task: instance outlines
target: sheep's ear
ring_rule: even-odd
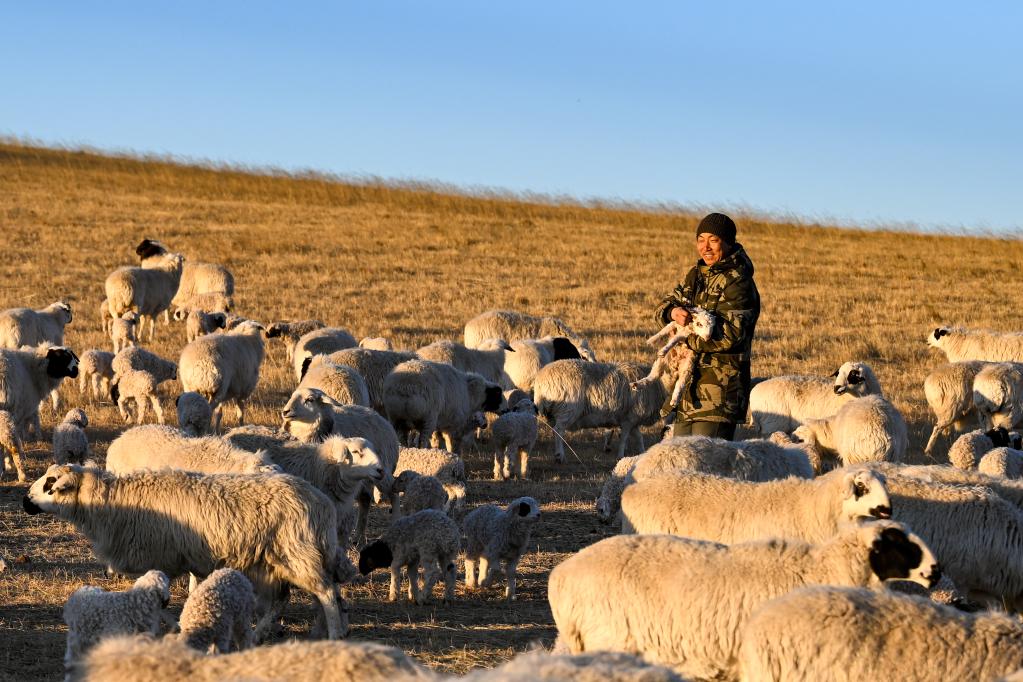
[[[911,540],[901,528],[889,526],[883,529],[873,541],[869,557],[871,568],[880,580],[908,578],[912,570],[919,567],[923,556],[923,552],[919,545]]]
[[[43,491],[52,493],[65,492],[76,489],[79,484],[78,476],[72,469],[55,478],[49,477]],[[51,478],[53,480],[51,485]]]
[[[308,370],[312,360],[312,356],[308,356],[303,360],[301,368],[301,378],[305,379],[304,378]]]
[[[837,378],[839,374],[840,370],[840,368],[839,368],[829,375],[829,378]]]

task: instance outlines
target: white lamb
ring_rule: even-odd
[[[248,320],[227,333],[203,336],[188,344],[182,351],[179,364],[181,382],[184,390],[197,392],[209,401],[214,414],[214,430],[219,431],[221,420],[223,403],[229,400],[235,401],[239,424],[243,424],[245,404],[254,391],[259,380],[261,366],[264,356],[264,347],[261,324]]]
[[[112,365],[115,355],[109,352],[93,349],[82,352],[79,368],[79,386],[80,394],[85,392],[87,384],[91,384],[91,393],[94,400],[98,400],[103,395],[109,396],[110,386],[114,373]]]
[[[658,352],[649,374],[641,382],[657,381],[664,372],[670,372],[677,378],[668,403],[671,409],[677,407],[683,392],[689,382],[696,359],[696,353],[683,343],[692,333],[704,341],[710,340],[715,324],[715,315],[699,306],[682,306],[691,314],[688,324],[681,325],[673,321],[664,326],[660,331],[647,339],[647,343],[655,346],[663,343]]]
[[[130,347],[117,353],[111,362],[111,366],[114,374],[123,373],[129,370],[145,370],[152,374],[160,383],[177,379],[177,364],[161,357],[143,348],[137,347]]]
[[[981,426],[985,428],[995,428],[1000,426],[1010,430],[1023,424],[1023,363],[988,363],[976,375],[973,385],[973,399]]]
[[[976,469],[979,462],[985,454],[997,447],[1012,447],[1016,449],[1020,449],[1021,442],[1019,434],[1012,433],[1002,427],[986,431],[976,430],[963,434],[953,443],[948,452],[948,460],[951,465],[964,470]]]
[[[999,362],[1023,362],[1023,332],[1009,332],[1005,333],[988,330],[971,330],[960,328],[938,327],[927,338],[928,345],[944,352],[949,362],[974,361]]]
[[[70,304],[60,301],[39,310],[34,310],[27,308],[14,308],[0,311],[0,348],[18,349],[24,346],[37,346],[44,343],[60,347],[64,342],[64,327],[71,323],[73,318]]]
[[[192,308],[179,308],[174,315],[174,320],[184,321],[186,326],[186,341],[190,342],[201,336],[212,333],[219,329],[225,329],[227,318],[225,312],[207,312],[204,308]]]
[[[135,401],[136,423],[142,424],[147,409],[147,405],[151,404],[156,415],[159,424],[164,424],[164,418],[158,392],[159,386],[159,380],[151,373],[144,370],[129,370],[123,373],[116,374],[111,385],[111,398],[115,403],[123,420],[128,423],[131,419],[131,415],[128,409],[129,400]]]
[[[400,447],[394,473],[396,477],[407,471],[414,472],[420,475],[436,478],[444,488],[447,494],[449,503],[452,508],[460,508],[464,505],[466,494],[466,474],[464,461],[457,455],[445,450],[433,448],[410,448]]]
[[[571,330],[562,320],[551,316],[537,317],[515,311],[503,310],[491,310],[477,316],[466,323],[464,333],[464,345],[470,348],[474,348],[487,339],[504,339],[511,342],[520,339],[534,339],[546,336],[560,336],[569,338],[585,359],[591,362],[597,360],[587,341]]]
[[[501,384],[507,389],[518,388],[530,395],[538,372],[545,366],[557,360],[574,359],[583,359],[579,351],[569,338],[548,336],[540,339],[521,339],[510,342],[511,347],[515,351],[514,355],[505,355],[504,374]]]
[[[75,408],[66,413],[61,423],[55,426],[53,431],[52,448],[54,459],[57,464],[65,464],[69,462],[84,464],[89,455],[88,439],[84,429],[88,424],[87,414],[81,408]]]
[[[254,634],[252,628],[252,621],[255,608],[255,596],[251,582],[239,571],[229,568],[222,568],[213,572],[192,591],[184,605],[179,621],[181,639],[192,648],[205,653],[227,653],[233,643],[238,652],[254,646]]]
[[[364,379],[356,370],[349,366],[336,364],[330,361],[329,356],[325,355],[316,355],[306,359],[303,368],[303,376],[297,388],[314,388],[322,391],[340,404],[370,406],[368,388]]]
[[[516,475],[525,480],[529,475],[529,452],[534,448],[538,435],[538,424],[536,414],[536,407],[529,397],[520,400],[511,411],[503,414],[491,424],[492,440],[491,444],[495,451],[493,472],[494,480],[506,480]]]
[[[24,482],[26,478],[22,462],[22,454],[24,449],[17,425],[10,412],[6,410],[0,410],[0,460],[0,476],[7,470],[16,470],[19,482]]]
[[[318,354],[330,354],[336,351],[357,347],[358,343],[351,333],[344,329],[329,327],[324,327],[306,333],[297,341],[293,350],[292,359],[297,380],[301,380],[304,361],[308,358]]]
[[[625,487],[634,481],[631,475],[636,463],[643,455],[620,458],[602,487],[601,493],[596,502],[596,512],[601,523],[608,524],[617,518],[621,505],[621,497]]]
[[[446,511],[449,499],[448,494],[440,480],[433,476],[419,474],[411,470],[406,470],[395,476],[393,490],[402,494],[401,501],[401,515],[407,516],[426,509],[434,509],[440,511]]]
[[[207,400],[196,392],[185,391],[175,398],[175,403],[178,420],[178,426],[185,435],[193,437],[203,436],[211,433],[212,410]]]
[[[924,389],[926,400],[935,417],[935,424],[925,448],[925,454],[933,458],[933,450],[938,438],[944,434],[952,434],[965,430],[967,421],[976,421],[976,411],[973,399],[973,383],[977,374],[984,366],[984,362],[952,362],[934,369],[924,380]]]
[[[173,427],[149,425],[132,428],[124,432],[111,443],[107,452],[106,469],[111,472],[121,474],[137,471],[171,469],[209,473],[279,473],[280,469],[265,451],[254,453],[233,446],[229,441],[214,436],[200,437],[188,437]]]
[[[873,461],[903,461],[908,444],[908,429],[905,421],[894,405],[878,395],[870,395],[850,401],[842,406],[834,416],[821,419],[808,419],[793,433],[797,438],[817,448],[821,456],[835,456],[845,465]]]
[[[110,333],[114,354],[125,348],[138,345],[137,328],[139,321],[139,316],[133,311],[129,311],[112,321]]]
[[[540,509],[536,500],[530,497],[521,497],[514,500],[504,509],[492,504],[486,504],[475,509],[466,516],[464,525],[467,542],[465,550],[465,572],[466,588],[470,590],[490,585],[501,561],[505,562],[505,572],[507,580],[505,595],[509,602],[514,600],[516,595],[516,577],[517,565],[527,550],[532,530],[540,518]]]
[[[991,476],[1013,479],[1023,478],[1023,450],[1006,447],[997,447],[986,453],[980,460],[977,467],[979,472]]]

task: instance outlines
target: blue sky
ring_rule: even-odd
[[[577,196],[750,208],[816,219],[1023,232],[1023,3],[860,2],[856,3],[561,2],[157,3],[128,3],[4,3],[0,23],[0,132],[50,142],[172,154],[241,163],[445,182]]]

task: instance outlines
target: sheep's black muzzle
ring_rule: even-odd
[[[870,509],[870,514],[875,517],[881,519],[890,519],[892,515],[892,511],[890,506],[885,505],[881,505]]]
[[[22,502],[24,511],[30,515],[35,515],[40,513],[44,511],[44,510],[33,502],[28,495],[25,495]]]
[[[837,395],[841,395],[845,393],[846,391],[846,387],[838,385],[837,385],[833,387],[834,393]]]

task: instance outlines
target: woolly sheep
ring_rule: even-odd
[[[926,545],[899,523],[880,521],[842,528],[837,535],[818,545],[798,541],[773,539],[727,545],[666,535],[615,536],[586,547],[554,568],[549,578],[548,596],[561,643],[572,653],[599,650],[619,651],[640,655],[650,662],[669,666],[680,673],[700,679],[736,679],[735,663],[744,624],[759,605],[799,587],[817,584],[879,588],[885,580],[911,580],[929,589],[940,577],[940,566]]]
[[[272,323],[267,327],[266,334],[267,339],[281,338],[285,345],[288,360],[292,362],[294,346],[302,336],[310,332],[327,327],[322,321],[313,319],[297,321],[281,321]]]
[[[179,363],[181,382],[184,390],[197,392],[209,402],[214,415],[214,430],[219,431],[222,414],[222,404],[228,400],[235,401],[239,424],[244,423],[244,410],[246,401],[256,388],[264,355],[264,346],[261,325],[248,320],[229,332],[201,337],[183,347]]]
[[[0,459],[0,476],[7,470],[14,469],[17,473],[18,481],[23,482],[27,479],[23,467],[22,460],[23,446],[16,423],[9,411],[0,409],[0,449],[3,455]]]
[[[37,346],[44,343],[60,347],[64,342],[64,327],[71,323],[73,318],[70,304],[60,301],[39,310],[24,308],[14,308],[0,311],[0,348],[18,349],[24,346]]]
[[[625,487],[634,481],[631,475],[636,463],[643,455],[620,458],[602,487],[601,493],[596,502],[596,510],[599,520],[603,523],[607,524],[612,522],[620,511],[621,497]]]
[[[538,680],[546,682],[686,682],[683,678],[667,668],[650,664],[636,657],[616,652],[589,652],[578,655],[564,655],[537,650],[520,654],[504,665],[492,669],[478,670],[460,679],[466,682],[532,682]]]
[[[868,395],[882,395],[882,389],[871,367],[865,363],[849,361],[845,363],[829,377],[790,375],[771,378],[752,386],[749,399],[751,428],[754,434],[766,435],[776,432],[791,433],[808,419],[820,419],[830,417],[851,400]]]
[[[524,398],[515,405],[513,411],[503,414],[491,424],[492,436],[492,446],[495,450],[493,472],[494,480],[504,480],[517,476],[527,480],[529,473],[529,453],[534,448],[538,435],[538,427],[536,413],[536,407],[530,398]]]
[[[976,417],[976,412],[973,397],[973,380],[986,363],[978,362],[956,362],[945,364],[935,369],[924,379],[924,391],[927,402],[935,417],[935,423],[924,450],[927,456],[932,457],[934,448],[938,438],[943,434],[951,434],[965,430],[967,420]]]
[[[123,373],[116,374],[111,384],[111,396],[125,422],[130,421],[131,415],[127,408],[129,399],[135,402],[136,417],[136,424],[142,424],[148,404],[151,404],[160,424],[164,424],[164,417],[158,394],[159,383],[155,376],[146,370],[129,370]]]
[[[189,261],[184,266],[182,271],[180,285],[173,301],[174,305],[187,307],[189,299],[208,294],[219,294],[228,299],[233,295],[235,286],[233,275],[227,268],[219,264]],[[159,241],[146,238],[136,247],[135,252],[140,258],[142,266],[147,268],[159,264],[162,258],[168,253],[168,249]],[[214,308],[204,308],[210,311]]]
[[[943,465],[909,465],[880,462],[866,465],[884,476],[901,476],[934,483],[942,483],[959,486],[978,486],[986,488],[1008,501],[1023,512],[1023,481],[992,477],[973,470],[963,470]]]
[[[115,355],[109,352],[94,349],[90,349],[82,353],[79,366],[79,394],[85,393],[87,383],[91,385],[91,389],[94,400],[98,400],[102,395],[109,395],[111,381],[114,375],[112,363]]]
[[[410,601],[420,604],[430,601],[432,589],[442,574],[445,580],[444,602],[449,603],[453,600],[456,576],[455,560],[460,551],[460,534],[457,524],[444,513],[433,509],[427,509],[395,520],[379,539],[369,544],[361,550],[359,558],[359,571],[363,576],[377,568],[389,567],[391,575],[388,600],[396,602],[401,583],[401,568],[405,566],[409,581],[408,596]],[[424,582],[421,590],[419,585],[418,568],[421,564],[424,569]]]
[[[998,362],[1023,362],[1023,332],[1012,332],[1004,333],[987,330],[971,330],[960,328],[938,327],[927,338],[928,345],[944,352],[949,362],[975,361]]]
[[[191,437],[205,436],[211,432],[212,410],[207,400],[196,392],[186,391],[175,398],[175,403],[179,427],[184,434]]]
[[[504,339],[511,342],[520,339],[532,339],[548,336],[559,336],[568,338],[579,350],[582,357],[591,362],[597,360],[587,341],[573,332],[562,320],[551,316],[537,317],[515,311],[503,310],[491,310],[477,316],[466,323],[464,333],[464,345],[470,348],[474,348],[487,339]]]
[[[301,380],[304,361],[309,357],[319,354],[330,354],[336,351],[357,347],[357,341],[348,331],[340,328],[325,327],[305,333],[295,344],[292,355],[296,376],[296,380]]]
[[[172,300],[177,293],[181,279],[184,260],[180,254],[166,253],[145,268],[131,266],[127,266],[116,269],[107,276],[104,285],[109,308],[112,317],[118,318],[130,310],[134,310],[140,317],[138,333],[140,339],[144,331],[146,320],[150,322],[149,340],[154,339],[156,318],[162,312],[167,313]]]
[[[111,324],[110,336],[115,354],[125,348],[138,345],[137,328],[139,321],[139,316],[133,311],[128,311],[118,318],[114,319]]]
[[[441,340],[420,348],[416,353],[423,360],[451,365],[464,372],[475,373],[494,384],[500,384],[504,373],[505,356],[509,352],[514,352],[514,348],[502,339],[489,339],[482,342],[475,348],[469,348],[456,342]]]
[[[991,450],[982,457],[978,465],[978,472],[991,476],[1014,479],[1023,478],[1023,450],[1006,447],[999,447]]]
[[[394,473],[397,476],[407,471],[414,472],[422,476],[429,476],[438,479],[447,494],[450,505],[454,508],[460,508],[464,505],[466,494],[466,475],[464,462],[459,456],[445,450],[433,448],[412,448],[400,447]]]
[[[107,452],[106,469],[111,472],[121,474],[137,471],[171,469],[209,473],[275,473],[281,471],[265,452],[253,453],[233,446],[229,441],[214,436],[200,437],[188,437],[173,427],[149,425],[130,428],[111,442]]]
[[[401,501],[401,515],[407,516],[425,509],[433,509],[444,512],[449,499],[443,484],[435,476],[421,475],[411,470],[406,470],[395,476],[393,490],[402,494]]]
[[[873,461],[903,461],[908,443],[908,428],[901,414],[890,402],[877,395],[869,395],[851,401],[842,406],[835,415],[821,419],[808,419],[793,432],[797,438],[815,447],[822,456],[828,455],[837,456],[844,465]]]
[[[328,357],[329,361],[335,364],[347,366],[353,368],[363,377],[367,386],[371,407],[381,414],[385,414],[384,399],[384,381],[394,368],[403,362],[417,358],[414,353],[406,352],[379,351],[362,348],[351,348],[331,353]]]
[[[948,452],[948,460],[951,465],[964,470],[975,469],[981,458],[988,452],[996,447],[1003,447],[1010,446],[1020,450],[1021,441],[1019,434],[1011,433],[1002,426],[988,431],[976,430],[963,434],[953,443]]]
[[[510,345],[516,354],[505,356],[504,373],[501,384],[508,389],[514,387],[527,392],[531,392],[537,374],[541,368],[557,360],[574,359],[582,359],[578,349],[568,338],[548,336],[540,339],[521,339],[512,341]]]
[[[306,359],[303,369],[303,375],[298,388],[315,388],[320,390],[340,404],[370,406],[368,389],[365,381],[357,371],[349,366],[335,364],[329,360],[329,356],[323,355],[316,355]]]
[[[172,380],[176,380],[178,376],[178,367],[176,363],[165,359],[145,349],[138,347],[130,347],[117,353],[111,362],[111,366],[115,375],[130,370],[144,370],[150,373],[161,383]]]
[[[988,428],[1004,427],[1009,430],[1023,424],[1023,364],[1013,363],[992,363],[984,366],[976,375],[973,385],[973,399],[981,426]]]
[[[796,590],[766,604],[751,617],[743,632],[738,663],[742,680],[798,682],[833,679],[856,680],[881,680],[904,676],[923,682],[953,680],[994,680],[1017,669],[1023,660],[1023,627],[1017,619],[993,612],[968,613],[921,598],[854,588],[816,586]]]
[[[187,645],[201,652],[228,653],[232,642],[239,651],[247,649],[254,645],[252,622],[255,605],[255,597],[251,582],[239,571],[229,568],[222,568],[213,572],[192,591],[184,605],[179,621],[180,636]]]
[[[133,587],[123,592],[109,592],[93,586],[81,587],[71,594],[63,609],[63,619],[68,629],[64,663],[66,671],[70,671],[81,656],[103,639],[112,635],[142,633],[157,634],[162,619],[161,614],[170,601],[170,584],[167,575],[158,570],[150,570],[136,580]]]
[[[62,346],[48,346],[44,344],[33,349],[21,350],[0,349],[0,409],[9,412],[17,428],[19,437],[24,441],[29,426],[34,426],[37,439],[41,433],[39,422],[39,404],[46,396],[57,389],[64,377],[77,378],[79,358],[69,349]]]
[[[335,511],[329,499],[306,482],[294,477],[275,474],[205,474],[177,471],[146,471],[121,476],[75,466],[52,466],[32,485],[22,503],[28,514],[49,513],[71,523],[87,537],[98,560],[119,573],[134,573],[158,568],[173,577],[186,572],[206,577],[217,568],[228,567],[242,571],[252,582],[259,596],[270,602],[256,631],[259,636],[281,615],[288,583],[313,595],[323,608],[330,640],[345,635],[348,615],[340,609],[338,595],[333,583],[338,553]]]
[[[61,423],[55,426],[53,431],[52,448],[54,459],[57,464],[65,464],[69,462],[83,464],[88,457],[89,452],[88,439],[84,430],[88,423],[88,418],[84,411],[78,407],[66,413]]]
[[[373,350],[394,351],[393,345],[389,339],[384,337],[365,337],[359,341],[359,347]]]
[[[190,342],[201,336],[212,333],[219,329],[225,328],[227,320],[226,314],[222,312],[208,312],[201,308],[179,308],[174,315],[174,320],[184,321],[186,325],[186,341]]]
[[[892,505],[885,487],[884,477],[865,468],[850,468],[833,471],[811,480],[792,478],[758,483],[742,481],[694,472],[678,471],[634,483],[625,487],[621,504],[623,533],[663,533],[727,543],[778,537],[818,543],[835,534],[841,524],[866,516],[890,518]]]
[[[752,440],[732,442],[720,439],[701,436],[687,436],[667,439],[653,446],[640,457],[633,472],[634,481],[649,478],[654,472],[684,469],[749,481],[767,481],[785,478],[791,475],[806,479],[813,478],[814,472],[805,450],[794,444],[787,447],[770,440]]]
[[[517,565],[526,551],[532,530],[540,518],[540,509],[536,500],[530,497],[521,497],[514,500],[504,509],[492,504],[481,505],[466,516],[464,523],[466,537],[465,560],[465,572],[466,588],[472,590],[490,585],[501,561],[505,561],[505,572],[507,580],[505,595],[509,602],[514,600],[516,595],[516,577]]]

